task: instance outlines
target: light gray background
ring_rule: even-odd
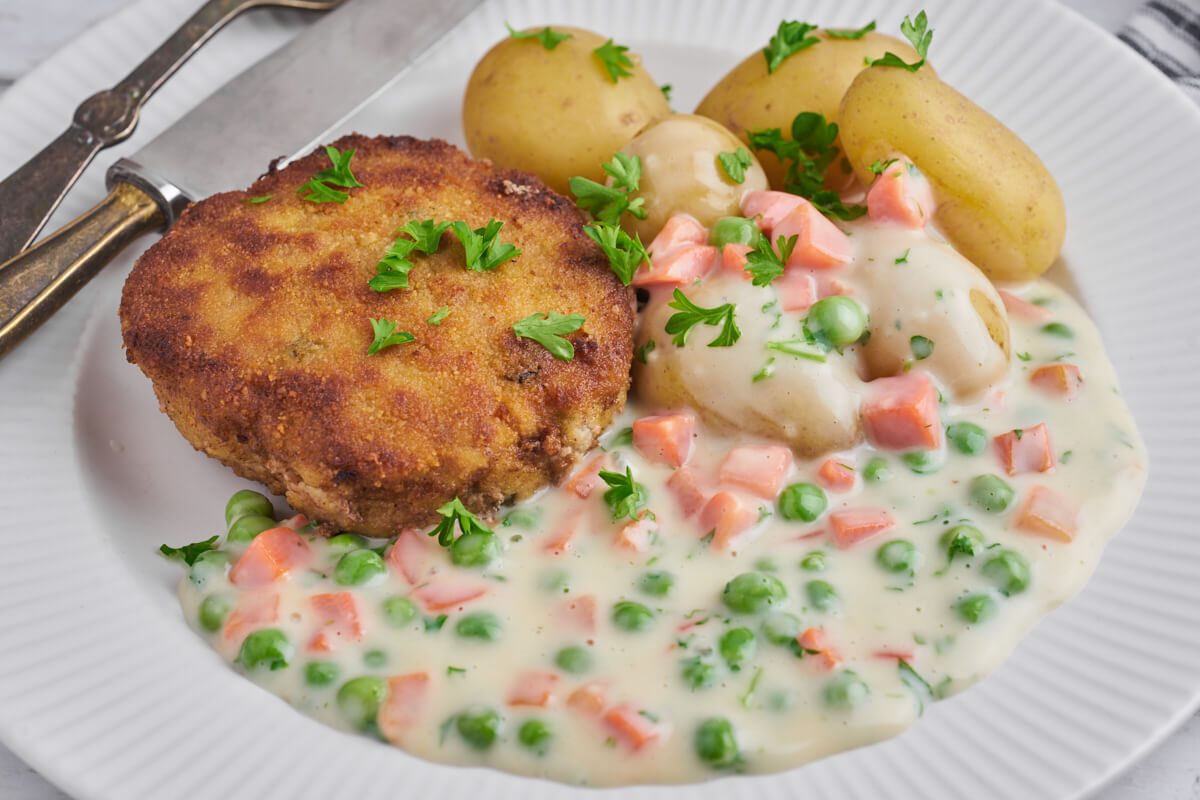
[[[133,0],[0,0],[0,91],[64,46],[94,23],[129,5]],[[1196,716],[1111,786],[1097,795],[1095,800],[1200,800],[1200,716]],[[0,744],[0,798],[7,800],[67,800],[67,796],[48,783]],[[1059,0],[1108,31],[1117,31],[1139,6],[1143,0]]]

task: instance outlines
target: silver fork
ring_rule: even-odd
[[[218,30],[243,11],[257,7],[276,6],[318,11],[331,10],[345,0],[209,0],[156,50],[114,87],[91,96],[76,109],[73,121],[66,131],[0,183],[0,265],[30,245],[67,192],[99,151],[127,139],[136,127],[141,106],[176,70]]]

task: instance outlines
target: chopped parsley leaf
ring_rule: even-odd
[[[514,29],[506,22],[505,24],[511,38],[518,39],[537,39],[546,50],[553,50],[563,41],[573,38],[573,34],[553,31],[548,26],[539,31],[518,31]]]
[[[647,215],[643,198],[630,199],[628,194],[638,190],[641,172],[640,157],[617,152],[612,160],[601,166],[613,179],[613,186],[606,186],[578,175],[569,179],[569,186],[576,199],[576,206],[586,211],[603,223],[616,224],[622,214],[627,212],[639,219],[645,219]]]
[[[777,251],[766,236],[760,236],[755,249],[746,254],[746,263],[744,270],[752,274],[752,284],[756,286],[767,286],[776,278],[783,275],[785,266],[797,242],[798,234],[787,238],[781,235],[777,241]]]
[[[432,537],[436,536],[439,544],[446,547],[454,543],[454,529],[457,525],[462,534],[479,533],[493,533],[490,529],[479,520],[477,516],[468,510],[457,497],[436,510],[444,518],[428,535]]]
[[[301,194],[305,200],[316,202],[331,202],[344,203],[350,197],[348,193],[333,189],[332,185],[344,188],[354,188],[364,186],[355,177],[350,169],[350,162],[357,150],[351,149],[341,152],[331,146],[326,146],[326,152],[333,166],[316,173],[312,179],[297,190],[297,194]],[[310,193],[305,195],[306,190]]]
[[[735,306],[729,303],[713,308],[703,308],[691,302],[677,287],[673,294],[674,300],[667,305],[679,311],[669,318],[665,327],[666,333],[674,335],[672,341],[677,347],[685,346],[689,331],[698,323],[714,326],[721,325],[721,331],[715,339],[708,343],[708,347],[731,346],[739,339],[741,334],[735,322]]]
[[[805,22],[793,21],[781,21],[776,32],[762,51],[766,60],[768,73],[772,73],[789,57],[806,48],[819,43],[820,39],[809,34],[817,30],[817,26]]]
[[[885,66],[902,68],[911,72],[916,72],[926,61],[928,49],[932,39],[933,31],[927,29],[928,23],[926,12],[922,9],[913,21],[906,15],[900,27],[902,33],[912,45],[920,58],[917,62],[910,64],[895,54],[889,51],[880,59],[866,59],[867,66]]]
[[[410,220],[396,232],[409,235],[414,243],[415,248],[426,254],[432,254],[438,250],[441,238],[445,230],[451,226],[450,222],[435,223],[432,219],[422,221]]]
[[[569,361],[573,359],[575,352],[573,344],[563,336],[578,330],[585,324],[585,317],[579,314],[563,315],[555,311],[535,313],[521,320],[513,325],[513,330],[516,336],[538,342],[556,358],[562,361]]]
[[[428,324],[439,326],[444,319],[449,315],[450,311],[449,306],[443,306],[427,319]]]
[[[633,67],[633,62],[626,54],[630,48],[623,46],[615,45],[611,38],[594,50],[593,54],[600,60],[610,79],[615,85],[621,77],[629,77],[634,74],[628,68]]]
[[[260,204],[269,201],[276,195],[271,194],[270,195],[266,195],[248,198],[245,198],[244,202],[251,204]]]
[[[635,350],[635,356],[639,362],[644,365],[647,364],[647,357],[649,353],[654,351],[656,344],[654,340],[650,339],[643,345]]]
[[[414,265],[408,258],[417,243],[412,240],[397,238],[389,248],[382,259],[377,263],[376,268],[377,273],[368,284],[371,289],[381,293],[395,289],[408,287],[408,274]]]
[[[876,21],[872,20],[864,26],[858,29],[825,29],[826,35],[834,39],[857,40],[862,39],[865,34],[876,29]]]
[[[753,165],[753,158],[744,147],[738,147],[734,152],[721,152],[717,157],[719,164],[732,181],[737,184],[745,183],[745,169]]]
[[[646,504],[646,492],[644,486],[633,478],[631,467],[627,466],[625,473],[602,470],[597,474],[610,488],[604,492],[603,499],[609,508],[614,521],[627,517],[636,521],[638,517],[638,511]]]
[[[373,329],[374,339],[367,351],[367,355],[374,355],[384,348],[396,345],[408,343],[415,341],[415,335],[405,331],[395,332],[398,323],[384,319],[368,319]]]
[[[171,547],[165,544],[161,545],[159,549],[164,556],[180,560],[189,566],[193,565],[197,557],[204,552],[216,549],[215,543],[218,537],[214,535],[208,539],[178,548]]]
[[[503,223],[492,218],[485,227],[472,230],[466,222],[458,221],[451,223],[450,227],[464,247],[467,268],[473,271],[491,271],[506,261],[518,255],[522,252],[512,244],[499,242],[497,237]]]
[[[908,258],[911,248],[904,250],[904,253],[897,257],[894,261],[895,264],[899,264],[908,263]]]

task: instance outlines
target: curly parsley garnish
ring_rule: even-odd
[[[537,39],[546,50],[553,50],[563,41],[573,38],[573,34],[553,31],[548,26],[539,31],[517,31],[506,22],[505,24],[511,38],[516,39]]]
[[[494,532],[481,522],[478,517],[468,510],[457,497],[436,510],[444,519],[427,535],[436,536],[439,544],[447,547],[454,543],[454,529],[456,525],[463,535],[474,533],[492,534]]]
[[[926,12],[922,9],[913,21],[906,15],[900,27],[901,32],[909,41],[920,57],[917,62],[910,64],[895,54],[889,51],[885,53],[883,57],[878,59],[867,59],[865,63],[869,66],[884,66],[901,68],[911,72],[915,72],[926,63],[928,49],[932,39],[933,31],[927,29],[928,23]]]
[[[630,48],[623,46],[615,45],[611,38],[594,50],[593,54],[599,59],[614,85],[622,77],[628,77],[634,75],[628,68],[633,67],[633,62],[626,54]]]
[[[641,176],[641,166],[640,157],[618,152],[613,155],[613,160],[602,165],[603,170],[613,178],[613,186],[607,186],[580,176],[572,177],[569,182],[570,189],[576,198],[576,205],[602,222],[616,224],[623,213],[627,212],[639,219],[645,219],[647,215],[643,198],[630,199],[629,194],[638,190]]]
[[[778,252],[771,244],[768,237],[761,237],[755,249],[747,253],[745,271],[750,272],[753,277],[752,283],[756,286],[767,286],[776,278],[783,274],[785,265],[797,242],[798,234],[787,238],[781,235],[777,241]]]
[[[610,488],[604,493],[603,498],[611,513],[614,521],[627,517],[636,521],[638,517],[638,511],[646,504],[646,492],[643,485],[634,480],[631,467],[627,467],[625,473],[601,470],[598,475]]]
[[[715,326],[720,325],[722,330],[715,339],[708,343],[708,347],[717,347],[732,346],[740,337],[741,333],[735,322],[735,306],[729,303],[713,308],[703,308],[690,301],[678,287],[673,292],[674,300],[668,304],[670,308],[678,309],[678,313],[672,315],[668,320],[665,327],[666,333],[673,335],[672,342],[679,347],[685,346],[688,334],[693,327],[702,322],[707,325]]]
[[[556,358],[563,361],[571,361],[575,353],[573,344],[563,336],[581,329],[586,320],[584,316],[579,314],[563,315],[553,310],[545,314],[537,312],[512,325],[515,336],[531,339],[539,343]]]
[[[191,567],[201,553],[216,549],[215,543],[218,537],[214,535],[208,539],[176,548],[164,544],[159,547],[160,551],[165,557],[179,559]]]
[[[873,20],[861,28],[852,30],[848,29],[825,29],[825,33],[831,38],[849,40],[861,40],[866,33],[876,30],[876,22]]]
[[[320,171],[307,183],[300,187],[297,191],[305,200],[321,203],[330,202],[345,203],[349,196],[348,192],[344,192],[331,188],[335,185],[344,188],[356,188],[364,185],[356,179],[350,169],[350,162],[356,151],[352,149],[340,152],[332,146],[326,146],[325,150],[332,164],[330,168]],[[309,194],[305,195],[306,190]]]
[[[374,355],[384,348],[396,345],[408,343],[415,341],[415,335],[405,331],[395,332],[398,323],[384,319],[376,319],[368,318],[374,332],[374,340],[368,349],[367,355]]]
[[[649,254],[637,235],[631,237],[615,223],[594,222],[584,226],[584,232],[601,247],[608,259],[612,270],[625,286],[629,286],[636,271],[642,263],[650,264]]]
[[[753,156],[743,147],[739,147],[731,153],[723,152],[717,155],[718,163],[733,182],[741,185],[745,179],[745,169],[753,165]]]
[[[771,38],[766,48],[762,51],[766,60],[768,73],[773,73],[787,58],[804,49],[820,42],[820,38],[809,35],[819,28],[806,22],[792,21],[781,21],[776,32]]]
[[[499,242],[497,237],[503,223],[492,218],[485,227],[472,230],[465,221],[457,221],[450,223],[450,228],[464,246],[467,268],[473,271],[491,271],[504,262],[518,255],[522,252],[512,244]]]
[[[814,112],[802,112],[793,119],[791,129],[792,139],[786,139],[778,128],[752,130],[747,132],[751,148],[772,152],[786,168],[784,191],[806,198],[825,215],[843,220],[855,219],[866,213],[866,205],[845,206],[836,192],[823,188],[825,172],[841,153],[834,144],[838,134],[838,124],[827,122],[822,114]]]

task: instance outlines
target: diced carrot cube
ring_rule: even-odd
[[[415,585],[426,571],[426,561],[429,554],[429,547],[426,541],[428,537],[414,529],[404,529],[399,535],[387,553],[386,560],[387,564],[400,574],[411,585]]]
[[[558,556],[562,555],[571,549],[571,541],[582,526],[584,515],[584,509],[572,509],[560,519],[542,543],[542,549],[551,555]]]
[[[828,458],[821,466],[818,471],[818,481],[826,488],[832,491],[846,492],[852,490],[856,484],[856,472],[843,461],[837,458]]]
[[[569,695],[567,702],[568,708],[590,715],[599,716],[608,705],[608,690],[605,685],[597,681],[592,681],[582,685]]]
[[[827,268],[836,267],[851,261],[852,249],[849,237],[805,199],[800,204],[774,228],[771,235],[773,242],[780,237],[789,238],[794,235],[798,238],[785,266],[789,268]]]
[[[812,274],[802,270],[787,270],[784,275],[772,282],[779,294],[784,310],[791,312],[802,312],[806,310],[818,300],[816,282]]]
[[[912,372],[893,377],[878,378],[868,383],[869,396],[863,406],[862,414],[867,434],[874,445],[880,448],[902,450],[917,448],[940,448],[942,436],[938,405],[938,392],[929,375],[923,372]]]
[[[416,588],[410,593],[410,597],[418,602],[427,612],[440,611],[461,606],[488,593],[489,587],[480,583],[465,581],[451,577],[440,577]]]
[[[1044,472],[1052,470],[1055,465],[1048,429],[1043,422],[1033,427],[1010,431],[996,436],[992,439],[998,456],[1009,476],[1030,472]]]
[[[1014,526],[1024,531],[1065,542],[1072,542],[1078,530],[1079,508],[1073,501],[1053,490],[1043,486],[1033,486],[1014,516]]]
[[[758,216],[758,225],[765,234],[771,235],[775,227],[804,201],[799,196],[785,192],[766,190],[748,192],[741,200],[741,210],[744,217],[753,219]]]
[[[229,641],[239,641],[252,631],[274,623],[278,620],[279,594],[273,591],[258,591],[244,594],[240,597],[226,619],[223,632],[225,639]]]
[[[721,271],[733,276],[739,276],[748,280],[753,278],[752,274],[745,269],[747,262],[747,253],[755,249],[747,245],[735,243],[726,243],[721,250]]]
[[[868,192],[867,198],[868,214],[872,221],[887,221],[918,229],[923,228],[930,221],[934,208],[933,196],[927,179],[921,174],[912,174],[907,163],[897,162],[876,179]]]
[[[596,612],[597,604],[595,596],[590,594],[565,598],[559,601],[555,608],[555,618],[560,625],[568,630],[586,634],[594,633],[596,626]]]
[[[705,228],[694,218],[686,214],[675,214],[669,218],[662,228],[650,243],[647,248],[652,258],[663,256],[675,249],[688,244],[705,244],[708,238],[708,234]]]
[[[715,494],[706,504],[700,514],[701,527],[705,533],[713,532],[712,547],[720,551],[730,549],[735,539],[753,527],[761,519],[757,506],[738,494],[723,491]]]
[[[387,740],[396,745],[400,745],[406,732],[419,722],[428,710],[430,677],[426,671],[403,675],[393,676],[388,679],[388,691],[387,696],[378,713],[376,722],[380,731]]]
[[[314,610],[317,629],[308,645],[309,650],[327,652],[333,651],[341,641],[360,641],[364,633],[355,597],[350,591],[313,595],[310,600]]]
[[[629,703],[623,703],[604,714],[604,721],[609,730],[630,749],[636,751],[656,741],[664,732],[660,725],[641,713]]]
[[[530,706],[544,708],[552,707],[558,702],[556,693],[560,678],[556,673],[538,670],[528,670],[519,675],[510,690],[506,703],[511,706]]]
[[[841,663],[841,659],[837,652],[830,646],[825,631],[819,628],[808,628],[796,638],[799,645],[811,655],[817,656],[819,665],[826,670],[831,670]]]
[[[792,453],[789,447],[777,446],[740,446],[730,450],[721,463],[719,470],[719,480],[724,483],[731,483],[745,488],[766,499],[775,499],[792,465]]]
[[[594,457],[567,481],[565,488],[579,497],[586,499],[594,491],[607,485],[599,477],[599,471],[609,468],[611,461],[608,453],[603,453]]]
[[[628,522],[622,526],[614,538],[613,544],[616,548],[635,553],[643,553],[649,550],[653,534],[658,531],[658,524],[650,514],[643,512],[638,520]]]
[[[708,501],[709,497],[700,484],[695,472],[689,467],[684,466],[675,470],[665,483],[675,496],[685,518],[690,517],[698,512]]]
[[[1031,303],[1004,289],[999,289],[998,292],[1008,313],[1027,320],[1037,322],[1043,322],[1052,318],[1052,312],[1047,308]]]
[[[866,539],[892,528],[896,522],[887,510],[868,508],[858,508],[832,512],[829,516],[835,544],[839,549],[846,549]]]
[[[263,586],[282,578],[292,571],[306,567],[311,561],[311,551],[301,535],[288,527],[278,527],[263,531],[254,538],[230,571],[230,581],[241,588],[251,588]]]
[[[1056,363],[1039,367],[1031,374],[1030,382],[1039,388],[1068,400],[1072,399],[1077,393],[1083,381],[1079,368],[1075,365],[1067,363]]]
[[[684,286],[689,285],[702,278],[710,272],[716,263],[718,252],[715,246],[703,244],[687,244],[673,249],[664,255],[652,257],[649,271],[644,264],[634,275],[632,285],[638,288],[657,285],[673,285]]]
[[[678,467],[683,466],[691,456],[695,436],[696,418],[692,413],[682,412],[643,417],[632,423],[633,439],[634,446],[643,456],[652,461]]]

